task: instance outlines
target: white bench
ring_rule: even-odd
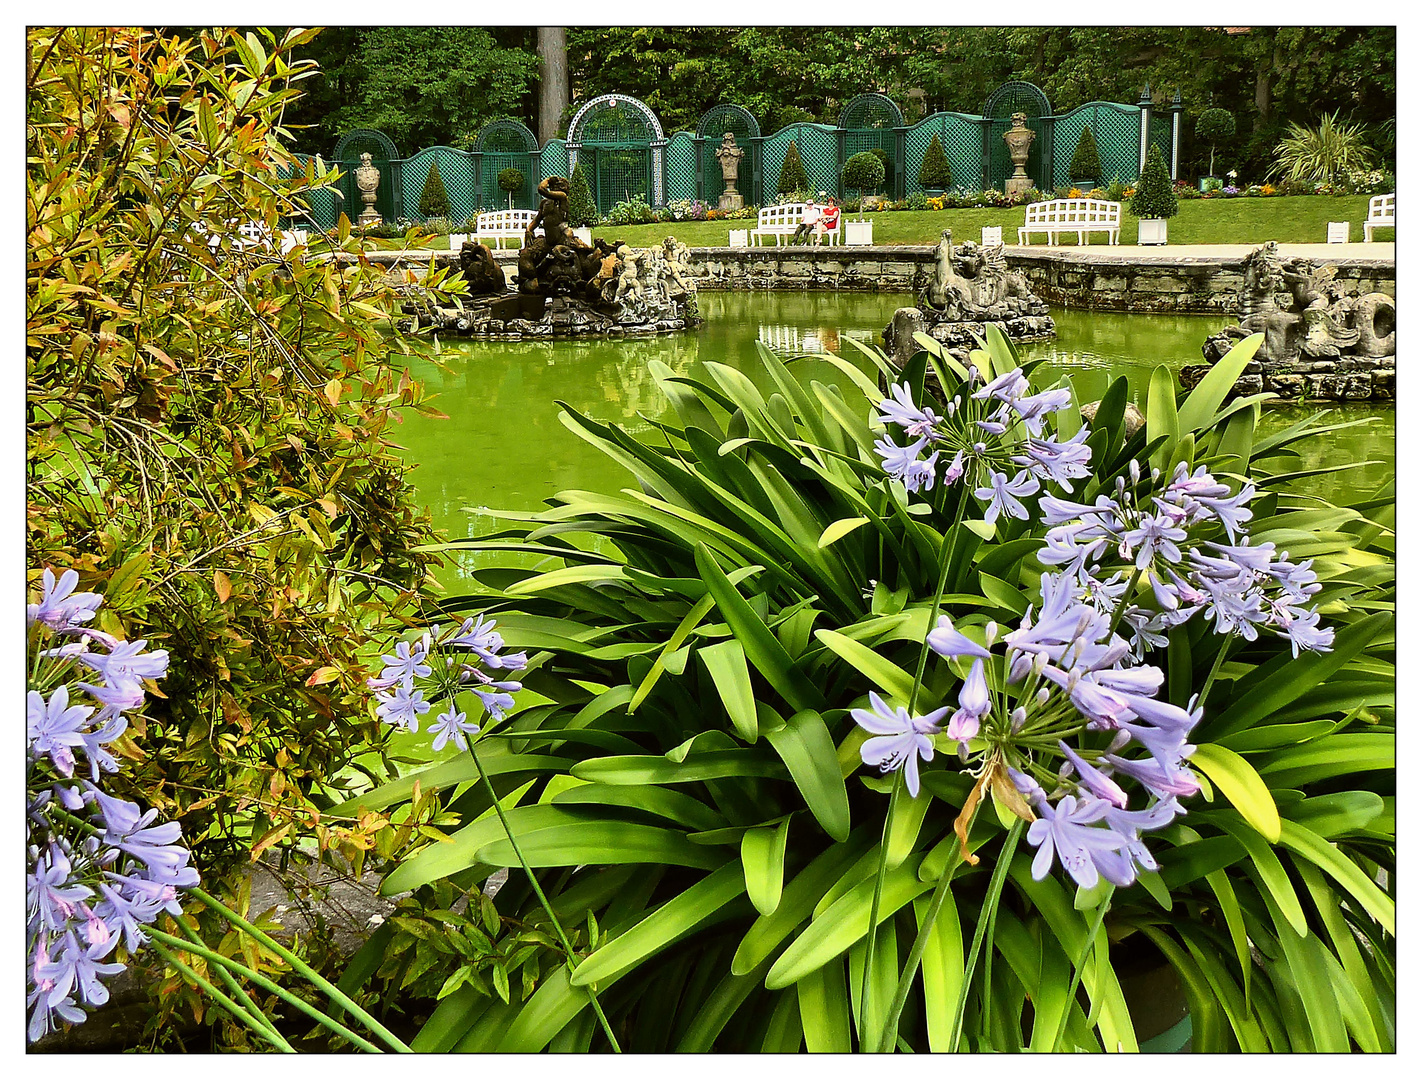
[[[1395,193],[1373,196],[1369,201],[1368,215],[1364,223],[1365,242],[1371,242],[1374,229],[1384,227],[1395,228]]]
[[[481,213],[477,215],[475,239],[495,238],[497,248],[501,248],[503,238],[509,238],[521,242],[528,227],[537,216],[534,210],[515,209],[493,211]],[[541,228],[535,231],[536,236],[544,235]]]
[[[777,247],[781,244],[781,237],[791,237],[797,230],[808,204],[802,203],[792,203],[762,208],[758,213],[757,227],[749,233],[752,243],[759,244],[757,238],[769,235],[775,235]],[[842,238],[841,225],[842,215],[834,227],[825,231],[828,244],[832,246]],[[817,236],[813,242],[818,243]]]
[[[1030,204],[1026,208],[1026,222],[1018,231],[1018,244],[1030,244],[1030,235],[1035,232],[1047,233],[1049,246],[1055,244],[1058,233],[1076,232],[1079,244],[1085,244],[1087,234],[1093,232],[1105,232],[1111,245],[1119,244],[1121,203],[1083,198],[1079,199],[1060,199]]]

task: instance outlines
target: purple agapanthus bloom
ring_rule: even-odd
[[[472,652],[490,669],[518,670],[526,666],[526,654],[522,652],[501,656],[500,652],[504,647],[504,639],[495,629],[496,623],[481,616],[477,619],[466,619],[461,627],[460,632],[449,640],[448,645],[465,648]]]
[[[1066,441],[1047,440],[1037,437],[1031,438],[1023,445],[1023,454],[1012,458],[1016,463],[1033,468],[1066,491],[1072,491],[1071,480],[1084,478],[1090,475],[1091,449],[1085,443],[1087,429],[1083,428]]]
[[[367,684],[373,689],[386,689],[400,684],[408,691],[413,689],[414,678],[430,676],[432,669],[426,661],[429,653],[429,642],[427,637],[413,643],[402,641],[397,642],[394,655],[387,654],[381,657],[385,665],[379,678],[368,679]]]
[[[113,939],[101,945],[81,945],[74,931],[70,929],[59,939],[55,953],[49,962],[36,967],[36,976],[54,983],[45,1000],[51,1007],[67,996],[76,985],[84,1002],[93,1006],[103,1005],[109,998],[109,992],[98,976],[116,974],[124,969],[123,964],[99,962],[112,949],[117,939]]]
[[[880,412],[875,419],[884,424],[897,424],[912,438],[917,439],[932,434],[936,425],[942,421],[929,407],[920,407],[914,404],[909,383],[890,385],[890,396],[880,401]]]
[[[916,797],[920,790],[918,760],[931,761],[934,755],[932,736],[938,733],[941,720],[948,712],[947,706],[918,717],[912,717],[905,707],[890,708],[874,691],[869,693],[871,709],[853,709],[850,714],[857,724],[875,736],[867,740],[861,748],[861,759],[865,764],[878,767],[882,774],[903,768],[906,786],[911,796]]]
[[[1027,840],[1039,849],[1030,869],[1034,880],[1042,880],[1052,868],[1053,856],[1082,888],[1092,889],[1103,876],[1117,886],[1129,886],[1135,879],[1135,870],[1130,855],[1123,851],[1129,840],[1108,828],[1094,828],[1095,824],[1103,820],[1111,804],[1102,799],[1065,795],[1055,807],[1042,798],[1034,804],[1039,816],[1028,829]]]
[[[1123,536],[1124,543],[1136,551],[1135,566],[1143,570],[1157,554],[1171,563],[1177,563],[1183,558],[1177,543],[1187,538],[1188,532],[1175,524],[1175,519],[1167,514],[1153,515],[1146,514],[1141,516],[1138,526],[1125,532]]]
[[[882,457],[884,471],[890,476],[900,480],[909,492],[933,488],[936,464],[940,451],[935,450],[926,458],[920,458],[920,454],[928,445],[928,436],[923,436],[906,446],[901,447],[886,438],[879,439],[875,444],[875,450]]]
[[[30,750],[35,757],[48,755],[61,775],[68,777],[73,775],[75,762],[73,748],[85,744],[88,722],[93,710],[86,706],[69,704],[69,691],[66,685],[57,686],[47,703],[40,691],[30,690],[27,694],[27,733]]]
[[[949,616],[941,615],[938,620],[937,627],[927,635],[928,644],[937,654],[946,658],[952,658],[964,655],[986,659],[991,655],[987,649],[969,639],[955,628]]]
[[[143,679],[159,679],[166,675],[169,664],[169,654],[167,650],[145,651],[147,640],[123,641],[110,639],[113,643],[108,654],[87,651],[77,654],[76,659],[101,675],[107,683],[126,682],[136,683]]]
[[[130,855],[148,869],[157,880],[170,880],[179,876],[186,867],[191,854],[177,843],[181,838],[181,825],[177,822],[167,822],[157,825],[152,824],[158,814],[157,808],[144,812],[137,804],[109,796],[95,787],[91,791],[105,828],[104,842]]]
[[[1157,759],[1129,760],[1110,753],[1103,755],[1101,760],[1109,764],[1117,771],[1136,779],[1144,787],[1159,798],[1163,799],[1173,796],[1194,796],[1200,792],[1200,782],[1181,759],[1174,767],[1167,769]],[[1192,748],[1185,745],[1182,749],[1182,759]]]
[[[60,629],[91,620],[102,603],[102,596],[89,592],[75,592],[78,582],[78,573],[72,569],[66,570],[57,581],[52,570],[47,568],[43,571],[41,600],[38,604],[27,604],[27,625],[41,622],[53,629]]]
[[[1029,384],[1019,367],[988,382],[982,389],[971,395],[974,399],[983,400],[995,398],[1006,403],[1019,399],[1029,388]]]
[[[466,714],[451,703],[436,719],[429,729],[434,736],[432,748],[435,752],[440,752],[451,739],[460,750],[467,750],[466,735],[477,735],[480,729],[477,723],[468,722]]]
[[[1075,752],[1063,741],[1059,740],[1057,744],[1076,773],[1080,784],[1096,797],[1104,800],[1118,808],[1124,809],[1128,802],[1126,794],[1111,778]]]
[[[33,928],[57,932],[61,931],[75,914],[80,903],[92,895],[92,890],[82,884],[71,883],[72,867],[69,859],[57,844],[51,843],[46,851],[39,856],[34,871],[26,877],[26,898],[27,920]]]
[[[1046,391],[1029,397],[1019,397],[1009,403],[1013,411],[1017,412],[1031,435],[1039,437],[1042,433],[1045,416],[1063,409],[1072,402],[1071,391],[1064,388]],[[1078,434],[1085,435],[1084,427]]]
[[[961,687],[958,700],[959,708],[953,713],[945,733],[949,738],[959,742],[962,751],[966,756],[968,740],[977,735],[981,722],[991,711],[991,700],[985,678],[983,659],[974,659],[969,675]]]
[[[379,703],[376,712],[378,717],[386,723],[413,733],[418,731],[420,715],[429,711],[430,705],[424,698],[423,691],[419,689],[412,690],[402,685],[396,685],[392,693],[377,692],[375,696]]]
[[[1020,497],[1036,494],[1040,489],[1040,483],[1032,474],[1024,470],[1010,481],[1004,473],[993,471],[990,476],[989,486],[975,489],[974,494],[977,498],[989,501],[983,519],[991,526],[1000,514],[1006,514],[1010,517],[1027,520],[1029,516],[1026,506],[1020,501]]]

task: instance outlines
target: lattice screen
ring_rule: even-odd
[[[806,123],[799,123],[788,126],[762,141],[762,160],[761,205],[776,205],[781,200],[776,190],[786,151],[790,142],[795,141],[813,192],[839,193],[837,129],[827,125]]]
[[[698,179],[696,141],[691,132],[676,132],[670,139],[665,149],[665,191],[668,202],[680,200],[693,200],[697,198]]]
[[[310,228],[329,229],[335,226],[339,212],[337,208],[340,201],[333,190],[327,189],[308,189],[293,198],[305,203],[309,212],[309,217],[299,213],[286,216],[282,218],[282,228]],[[306,155],[295,154],[296,167],[304,174],[308,161],[315,160]],[[284,176],[293,176],[293,171],[287,171]]]
[[[1140,111],[1137,107],[1095,102],[1097,111],[1095,129],[1104,182],[1111,183],[1118,175],[1124,183],[1132,184],[1139,178],[1140,168],[1139,154],[1140,142]]]
[[[361,164],[361,153],[370,153],[373,165],[380,170],[381,175],[376,194],[375,208],[385,221],[393,221],[400,213],[399,205],[401,192],[398,177],[398,152],[392,141],[383,133],[370,129],[357,129],[342,137],[330,161],[345,173],[338,185],[345,198],[336,213],[345,212],[353,224],[364,208],[354,173]]]
[[[875,93],[856,96],[845,108],[840,119],[840,127],[844,130],[840,166],[855,154],[873,150],[882,150],[887,158],[885,165],[885,178],[881,192],[897,191],[903,172],[903,163],[900,159],[896,129],[903,126],[902,115],[893,101],[884,95]]]
[[[579,160],[590,173],[590,181],[599,212],[605,214],[617,203],[638,195],[649,202],[654,200],[653,178],[651,174],[651,143],[655,133],[644,112],[629,101],[610,98],[595,102],[575,121],[576,131],[570,131],[570,140],[579,141]]]
[[[719,104],[703,114],[698,125],[700,180],[700,197],[712,205],[716,205],[725,187],[719,162],[715,155],[721,145],[725,133],[732,133],[739,148],[745,151],[738,170],[737,190],[748,203],[755,201],[757,177],[754,147],[761,134],[760,127],[752,114],[742,106],[731,104]]]
[[[441,179],[445,188],[449,205],[448,218],[452,224],[459,225],[476,213],[479,207],[479,194],[477,186],[477,155],[451,147],[441,146],[427,149],[402,163],[402,175],[404,191],[404,216],[413,220],[420,220],[419,202],[430,169],[437,160]]]
[[[562,176],[571,180],[568,154],[565,140],[558,139],[550,141],[543,146],[540,156],[539,175],[539,180],[553,176]]]
[[[939,112],[925,118],[906,132],[904,141],[905,153],[904,173],[905,179],[904,194],[924,189],[917,179],[923,157],[934,135],[938,135],[949,163],[951,178],[949,187],[953,189],[976,189],[981,185],[982,167],[982,131],[980,118],[957,113]]]
[[[1017,111],[1027,115],[1026,125],[1037,134],[1029,150],[1026,171],[1038,188],[1048,187],[1051,178],[1047,166],[1053,156],[1053,150],[1058,141],[1052,137],[1054,124],[1045,119],[1051,115],[1050,104],[1045,94],[1035,85],[1020,81],[1013,81],[1002,85],[991,94],[984,106],[984,116],[990,120],[986,142],[988,165],[986,178],[989,187],[1003,191],[1007,178],[1015,171],[1003,135],[1012,126],[1011,117]]]
[[[1168,174],[1170,169],[1172,148],[1171,143],[1171,122],[1168,114],[1163,116],[1152,114],[1150,128],[1150,143],[1160,148]]]
[[[530,129],[519,121],[499,120],[486,125],[481,131],[474,148],[481,155],[480,166],[479,202],[483,209],[510,209],[509,193],[505,192],[498,183],[500,173],[510,168],[517,169],[523,176],[523,184],[512,193],[512,209],[531,209],[535,207],[535,189],[539,178],[535,175],[539,165],[537,141]]]

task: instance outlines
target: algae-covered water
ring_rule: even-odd
[[[645,437],[654,430],[642,417],[659,417],[667,406],[647,368],[656,359],[682,374],[695,374],[699,362],[721,362],[756,374],[755,341],[785,356],[834,352],[869,369],[869,363],[845,339],[877,344],[894,310],[913,301],[905,294],[763,293],[703,293],[699,300],[705,323],[697,332],[636,341],[535,343],[442,341],[439,363],[420,357],[410,359],[411,374],[423,381],[447,420],[407,413],[395,436],[417,468],[412,477],[437,526],[451,538],[485,535],[498,524],[483,508],[533,510],[558,491],[574,488],[614,492],[630,482],[627,472],[566,429],[558,418],[560,401],[599,420],[614,421]],[[1118,374],[1127,377],[1134,401],[1143,397],[1153,368],[1200,363],[1200,344],[1224,322],[1217,316],[1146,315],[1056,310],[1057,340],[1020,347],[1024,359],[1043,359],[1033,382],[1047,385],[1068,374],[1083,401],[1098,398]],[[1392,407],[1353,403],[1345,406],[1279,406],[1266,409],[1262,428],[1275,431],[1329,407],[1332,421],[1370,418],[1376,421],[1298,446],[1306,470],[1371,459],[1380,463],[1337,476],[1310,477],[1307,489],[1325,498],[1375,488],[1393,475],[1395,426]],[[808,378],[844,383],[846,379],[827,361],[804,360],[795,365]],[[463,552],[442,574],[447,585],[455,585],[462,570],[487,560]]]

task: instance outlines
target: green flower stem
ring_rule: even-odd
[[[147,932],[153,940],[163,942],[182,950],[202,957],[212,963],[227,967],[258,985],[275,994],[290,1005],[358,1048],[370,1053],[381,1053],[380,1048],[259,973],[232,959],[224,956],[209,948],[188,942],[183,939],[149,927]]]
[[[961,860],[952,859],[940,877],[925,915],[925,919],[915,938],[898,983],[893,1001],[889,1011],[880,1044],[884,1044],[891,1040],[897,1031],[899,1020],[926,948],[927,941],[948,891],[950,882]]]
[[[1225,659],[1232,637],[1226,636],[1217,654],[1196,702],[1196,708],[1203,709],[1208,695]]]
[[[960,1045],[968,997],[972,980],[989,921],[995,914],[1012,856],[1025,823],[1018,818],[1009,831],[992,878],[985,902],[986,918],[980,915],[974,934],[955,1012],[955,1019],[948,1052],[957,1053]],[[986,987],[985,994],[990,998],[990,987]]]
[[[471,740],[468,744],[468,749],[476,769],[487,790],[504,831],[545,912],[552,922],[563,948],[570,977],[577,967],[573,948],[562,926],[535,875],[525,859],[513,831],[510,827],[498,796],[487,774],[478,760],[475,742]],[[585,989],[605,1034],[615,1053],[621,1053],[621,1048],[593,989],[590,984]]]
[[[940,611],[950,565],[951,550],[961,523],[967,498],[965,488],[957,502],[953,523],[944,535],[939,551],[940,571],[924,641],[920,649],[911,696],[907,708],[912,715],[921,688],[929,651],[927,633],[931,633],[935,626]]]
[[[1120,623],[1126,607],[1131,601],[1143,573],[1142,569],[1138,567],[1134,571],[1129,581],[1116,610],[1106,637],[1108,643]]]
[[[865,965],[861,982],[859,1029],[861,1036],[861,1049],[865,1052],[876,1052],[878,1045],[867,1026],[869,1014],[869,997],[872,985],[871,975],[877,937],[877,924],[883,887],[887,871],[888,841],[891,827],[903,785],[903,773],[901,769],[896,774],[882,832],[876,880],[871,906],[866,946]]]
[[[288,1053],[296,1052],[284,1038],[271,1027],[259,1010],[254,1013],[233,1001],[170,951],[156,941],[150,940],[149,945],[167,964],[177,970],[188,982],[197,987],[239,1021],[266,1040],[278,1051]],[[235,985],[223,966],[219,965],[218,970],[230,985]]]
[[[277,1038],[285,1043],[270,1020],[232,976],[225,966],[218,965],[216,970],[223,982],[242,1005]],[[173,920],[188,940],[199,945],[204,945],[201,939],[185,920],[180,918]]]
[[[983,1034],[990,1040],[991,1036],[990,1019],[992,998],[991,987],[991,973],[994,951],[996,919],[1000,907],[996,894],[990,904],[984,961],[984,989],[982,1024]],[[1009,834],[1000,856],[1000,867],[1009,865],[1021,834],[1022,820],[1018,819],[1014,824],[1014,831]]]
[[[298,973],[313,983],[336,1003],[343,1006],[368,1029],[395,1051],[405,1053],[412,1052],[407,1045],[336,986],[319,974],[287,948],[200,888],[192,886],[186,892],[226,918],[284,960]]]
[[[1055,1053],[1063,1037],[1070,1013],[1080,981],[1083,968],[1094,945],[1116,887],[1108,883],[1107,891],[1098,908],[1097,913],[1074,965],[1073,975],[1066,997],[1065,1006],[1050,1051]]]

